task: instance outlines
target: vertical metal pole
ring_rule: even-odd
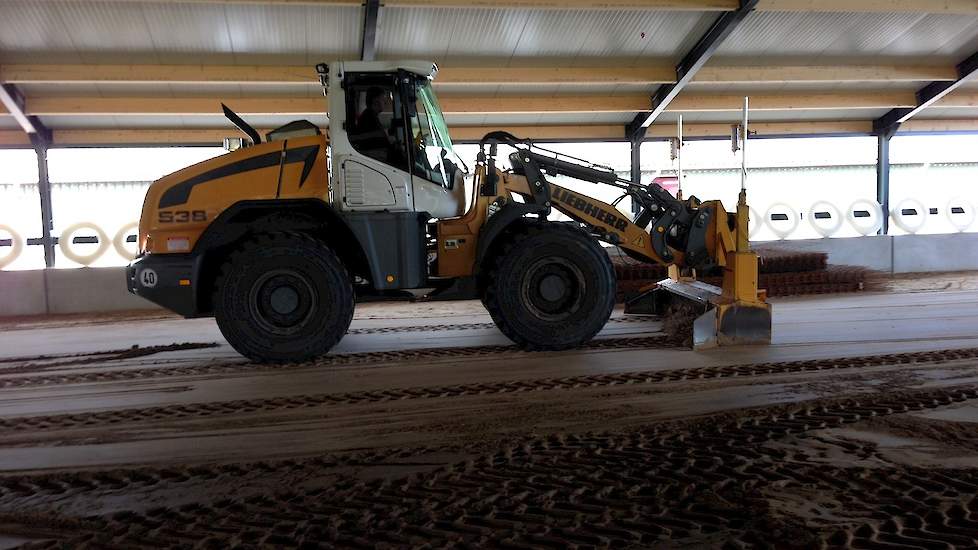
[[[637,185],[641,185],[641,146],[646,132],[644,127],[630,139],[630,178],[633,183]],[[632,213],[636,215],[639,213],[640,207],[633,199],[631,206]]]
[[[745,96],[744,98],[743,111],[742,134],[742,144],[741,148],[742,156],[741,192],[746,190],[747,170],[747,155],[748,129],[749,98]]]
[[[46,268],[53,268],[55,264],[55,256],[54,245],[51,233],[53,229],[53,220],[51,190],[48,169],[48,145],[37,139],[34,144],[38,167],[38,187],[40,199],[42,229],[41,234],[45,263]]]
[[[747,145],[749,132],[748,125],[749,99],[745,96],[744,98],[741,143],[742,162],[741,181],[741,189],[738,197],[737,212],[737,233],[736,251],[743,253],[749,251],[749,208],[747,204],[746,197],[747,163]]]
[[[876,167],[877,177],[877,201],[881,206],[882,214],[881,227],[878,234],[883,235],[888,235],[889,218],[890,188],[889,182],[890,176],[890,169],[889,146],[893,131],[886,130],[881,132],[877,135],[878,139],[878,158]]]
[[[683,118],[681,113],[678,117],[678,128],[677,137],[678,141],[677,146],[677,197],[679,200],[683,200],[682,188],[683,178],[682,163],[681,156],[682,158],[683,138]]]

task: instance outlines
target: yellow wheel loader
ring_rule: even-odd
[[[675,277],[629,305],[632,311],[652,312],[679,296],[705,312],[695,325],[697,345],[767,342],[770,337],[770,310],[757,286],[757,261],[746,245],[747,207],[743,197],[737,215],[727,215],[719,201],[678,200],[660,187],[622,180],[611,170],[550,152],[504,132],[490,132],[481,141],[470,194],[465,194],[465,163],[456,155],[432,83],[438,68],[430,62],[376,62],[323,63],[316,67],[329,99],[329,137],[309,121],[295,121],[268,133],[265,138],[225,106],[225,114],[251,139],[247,146],[160,178],[147,191],[139,226],[139,256],[128,266],[128,290],[187,317],[214,316],[224,336],[236,350],[255,361],[303,361],[325,353],[341,339],[351,323],[357,295],[388,295],[408,289],[435,289],[470,280],[500,331],[526,350],[554,350],[574,347],[591,339],[608,321],[615,302],[616,282],[611,260],[598,241],[616,245],[638,260],[676,266]],[[618,188],[641,208],[634,221],[610,205],[548,181],[554,174]],[[714,266],[727,270],[722,290],[689,279],[696,270]],[[507,148],[509,169],[497,167],[499,147]],[[547,220],[553,209],[568,215],[571,223]]]

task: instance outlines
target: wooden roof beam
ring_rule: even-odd
[[[206,65],[122,65],[90,64],[68,65],[46,64],[0,64],[0,81],[18,84],[108,83],[273,84],[303,84],[318,85],[318,77],[311,66]],[[706,65],[693,77],[693,82],[708,84],[753,83],[830,82],[879,82],[952,81],[957,79],[957,72],[954,66],[881,64],[877,65],[844,65],[798,66],[794,65],[746,66]],[[675,68],[663,65],[633,67],[613,66],[591,67],[480,67],[460,65],[441,67],[435,85],[538,84],[629,84],[650,85],[668,83],[675,80]]]
[[[83,97],[39,96],[26,98],[25,106],[27,114],[40,116],[65,115],[148,115],[170,116],[220,115],[222,101],[240,114],[324,115],[327,110],[326,98],[268,97],[224,98],[212,97]],[[446,114],[457,114],[597,112],[612,113],[630,112],[647,104],[648,98],[643,94],[629,94],[617,96],[593,95],[506,96],[443,95],[440,102]],[[779,111],[825,109],[907,108],[916,104],[915,93],[907,91],[868,91],[855,92],[751,94],[751,105],[753,111]],[[668,107],[669,112],[716,112],[739,111],[742,103],[742,94],[685,93]],[[942,99],[938,104],[943,107],[973,107],[978,101],[978,92],[959,91]]]
[[[219,146],[225,137],[237,136],[238,130],[229,127],[221,128],[168,129],[164,128],[121,129],[101,128],[53,130],[53,146],[209,145]],[[619,125],[524,125],[520,126],[454,126],[450,128],[453,139],[460,142],[478,140],[489,130],[505,130],[519,136],[540,140],[623,140]],[[816,136],[821,135],[869,135],[872,131],[872,120],[849,120],[845,121],[752,122],[749,127],[759,137]],[[901,132],[932,132],[936,133],[957,132],[978,132],[978,119],[935,120],[915,119],[902,126]],[[689,139],[702,138],[727,138],[730,134],[730,124],[716,123],[695,123],[685,125],[685,134]],[[18,130],[0,130],[0,148],[30,147],[31,143],[25,134]],[[646,140],[674,138],[675,128],[670,123],[650,126]]]

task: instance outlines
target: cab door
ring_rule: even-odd
[[[338,167],[339,181],[333,197],[343,211],[414,211],[411,175],[408,170],[409,159],[402,87],[396,73],[347,73],[344,77],[345,107],[341,123],[345,132],[334,137],[334,165]]]

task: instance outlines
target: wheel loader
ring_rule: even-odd
[[[612,263],[601,242],[616,246],[636,260],[671,265],[671,277],[628,305],[631,312],[660,312],[678,299],[702,309],[693,329],[696,346],[769,342],[771,314],[763,292],[757,289],[757,257],[746,247],[747,207],[743,193],[736,214],[727,214],[719,201],[679,200],[657,185],[623,180],[612,170],[551,152],[504,132],[490,132],[481,140],[469,194],[465,192],[466,164],[455,152],[432,84],[438,66],[424,61],[341,62],[315,66],[328,99],[329,135],[307,120],[295,121],[262,135],[225,106],[225,115],[248,136],[246,146],[163,177],[148,187],[139,224],[139,254],[127,269],[129,291],[186,317],[214,316],[223,335],[238,352],[257,362],[305,361],[329,351],[347,332],[358,296],[388,296],[410,289],[440,289],[461,281],[470,281],[501,332],[527,350],[557,350],[577,346],[591,339],[608,321],[615,303],[616,281]],[[557,175],[618,188],[640,208],[634,219],[613,206],[550,181]],[[695,271],[713,267],[724,269],[723,289],[694,281]],[[571,221],[550,221],[553,210],[564,213]]]

